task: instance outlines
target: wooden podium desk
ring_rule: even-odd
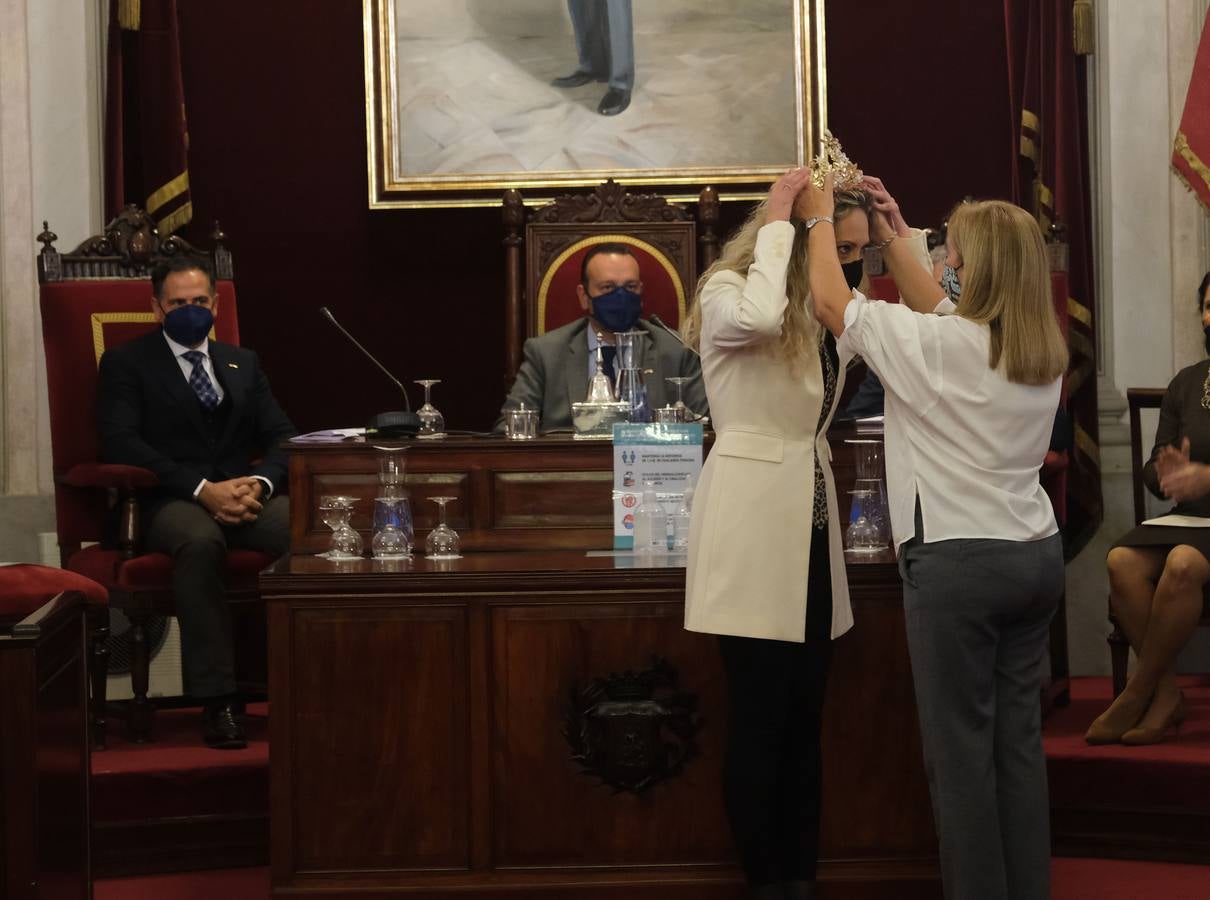
[[[291,551],[310,554],[326,550],[331,532],[318,518],[319,497],[326,494],[348,494],[358,499],[352,522],[369,544],[373,499],[378,494],[377,469],[380,446],[403,449],[418,546],[435,522],[436,507],[427,498],[444,494],[457,498],[447,508],[448,523],[459,533],[464,551],[499,550],[609,549],[612,545],[612,483],[613,447],[610,441],[576,441],[568,435],[546,436],[525,442],[487,435],[394,443],[388,442],[290,443]],[[844,441],[858,436],[850,427],[835,427],[830,434],[836,483],[842,506],[855,478],[852,446]],[[713,438],[708,433],[704,449],[708,454]]]
[[[588,555],[583,549],[468,553],[458,561],[328,561],[296,553],[261,577],[269,617],[271,721],[271,864],[274,896],[337,898],[365,890],[367,896],[672,900],[739,898],[743,893],[721,802],[721,768],[726,721],[725,687],[714,637],[683,630],[684,571],[673,558],[660,567],[638,567],[633,556]],[[857,627],[837,641],[825,716],[825,786],[821,878],[834,883],[829,896],[939,897],[935,842],[906,646],[898,575],[889,554],[883,560],[848,567]],[[603,701],[626,704],[654,698],[668,718],[608,718]],[[654,658],[667,662],[662,675],[605,681],[611,674],[652,670]],[[619,789],[602,782],[606,775],[634,787],[635,772],[653,781],[642,790]]]

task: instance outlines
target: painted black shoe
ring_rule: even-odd
[[[602,99],[598,108],[599,115],[612,116],[621,113],[629,106],[631,97],[630,91],[611,88]]]
[[[578,87],[593,81],[602,80],[590,73],[581,71],[577,71],[568,75],[559,77],[552,80],[551,85],[558,88],[573,88]]]
[[[246,748],[247,742],[244,732],[235,717],[233,703],[227,702],[222,704],[208,705],[203,709],[204,740],[207,746],[217,749],[229,750]]]

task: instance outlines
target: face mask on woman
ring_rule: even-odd
[[[859,259],[846,263],[842,263],[841,267],[843,271],[847,285],[851,289],[856,289],[861,283],[864,273],[864,259]]]
[[[1204,334],[1205,348],[1208,355],[1210,355],[1210,326],[1204,327]]]
[[[958,279],[957,273],[957,269],[947,263],[944,265],[940,284],[953,303],[958,303],[961,295],[961,285]]]

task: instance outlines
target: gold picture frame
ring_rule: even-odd
[[[724,200],[763,196],[763,187],[789,167],[811,159],[826,118],[824,0],[738,0],[729,6],[747,12],[746,22],[763,15],[750,35],[696,31],[685,38],[699,42],[692,52],[647,55],[664,64],[663,79],[670,88],[662,97],[641,78],[634,79],[635,104],[609,121],[597,117],[592,83],[572,92],[552,88],[549,77],[555,66],[577,63],[575,36],[551,33],[546,40],[551,53],[534,63],[534,39],[483,38],[483,16],[466,26],[457,17],[488,9],[472,0],[464,4],[432,4],[425,0],[363,0],[368,187],[370,208],[474,207],[498,204],[504,189],[521,189],[527,203],[541,203],[570,188],[594,185],[609,177],[675,199],[692,199],[703,185],[715,185]],[[736,76],[734,83],[746,90],[747,103],[705,89],[695,97],[693,84],[716,75],[710,50],[729,52],[732,70],[746,38],[756,50],[740,61],[768,83]],[[571,31],[570,21],[555,22],[555,12],[567,18],[567,4],[530,2],[494,8],[530,11],[524,25],[532,31],[538,9],[553,27]],[[565,143],[583,127],[593,131],[591,147],[563,146],[537,162],[513,164],[528,152],[546,153],[541,140],[552,134]],[[632,55],[642,68],[644,45],[667,36],[631,28]],[[685,134],[704,134],[686,117],[699,107],[716,140],[684,141]],[[769,57],[793,67],[793,84],[767,76]],[[700,67],[694,72],[668,72],[669,60],[689,58]],[[519,108],[501,113],[503,128],[490,119],[514,98]],[[754,123],[746,159],[744,115]],[[666,8],[634,5],[641,17]],[[776,27],[783,6],[789,37]],[[758,108],[764,97],[777,98],[777,108]],[[795,121],[780,132],[777,125],[792,114]],[[642,153],[633,146],[655,133]],[[415,33],[401,34],[400,17]],[[758,50],[773,41],[776,55]],[[718,157],[708,158],[713,148],[725,144]],[[458,27],[473,33],[458,40]],[[527,125],[525,104],[534,110]],[[511,136],[516,158],[505,141]],[[770,134],[782,143],[770,147]]]

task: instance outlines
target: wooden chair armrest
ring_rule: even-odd
[[[11,633],[14,638],[35,638],[40,634],[47,620],[59,613],[79,604],[83,596],[77,591],[63,591],[53,597],[32,613],[12,626]]]
[[[74,466],[60,477],[61,482],[76,487],[113,488],[130,491],[137,489],[155,487],[159,483],[156,475],[148,469],[129,465],[94,463],[82,463]]]

